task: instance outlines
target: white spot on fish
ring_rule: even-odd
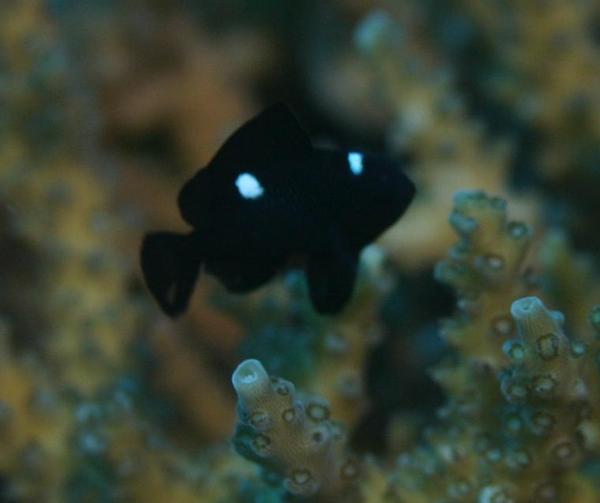
[[[241,195],[246,199],[255,199],[260,197],[264,194],[264,189],[258,180],[255,176],[249,173],[241,173],[237,178],[235,183]]]
[[[360,175],[363,170],[363,154],[356,152],[349,152],[347,157],[350,169],[354,175]]]

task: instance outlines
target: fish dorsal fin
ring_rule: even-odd
[[[244,124],[233,133],[218,151],[210,164],[226,167],[233,167],[243,164],[251,163],[260,166],[267,161],[288,160],[295,160],[304,158],[312,154],[312,146],[309,138],[289,108],[282,102],[271,106]]]

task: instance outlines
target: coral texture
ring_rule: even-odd
[[[324,400],[298,394],[293,384],[280,378],[269,376],[259,360],[246,360],[237,367],[232,377],[232,382],[238,396],[239,423],[234,441],[237,450],[244,456],[261,464],[271,473],[283,477],[282,486],[292,494],[299,496],[312,496],[318,493],[325,498],[332,496],[341,497],[358,475],[359,467],[356,461],[346,455],[345,436],[339,425],[330,420],[330,408]]]

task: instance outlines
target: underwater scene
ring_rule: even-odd
[[[239,503],[600,503],[600,2],[593,0],[0,0],[0,503],[108,502]]]

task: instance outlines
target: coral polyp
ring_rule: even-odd
[[[284,488],[293,495],[306,497],[318,494],[323,498],[349,498],[358,479],[360,468],[358,461],[348,455],[345,434],[342,427],[330,419],[330,406],[325,400],[296,392],[293,384],[283,379],[268,375],[259,360],[245,360],[236,369],[232,377],[232,382],[238,396],[238,427],[233,441],[236,449],[241,455],[264,466],[270,477],[280,477]]]

